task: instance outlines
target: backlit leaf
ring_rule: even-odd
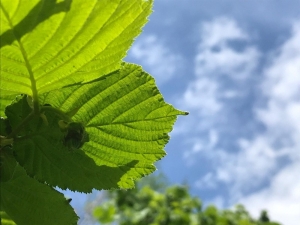
[[[99,166],[83,151],[79,149],[72,149],[64,144],[65,132],[62,132],[59,124],[60,118],[51,111],[45,111],[47,123],[40,117],[33,118],[25,129],[21,131],[19,136],[14,139],[13,149],[15,152],[15,156],[20,165],[24,167],[29,175],[41,181],[53,186],[57,186],[63,189],[69,189],[74,191],[91,192],[93,188],[98,189],[118,188],[117,184],[127,171],[133,167],[138,162],[134,158],[129,162],[118,167],[114,167],[105,165]],[[15,122],[11,124],[13,129],[17,126],[18,122],[22,120],[31,112],[31,108],[29,107],[25,96],[18,100],[13,104],[7,107],[6,112],[8,119]]]
[[[72,119],[83,124],[89,136],[89,141],[84,144],[82,148],[86,155],[92,158],[97,165],[115,167],[126,165],[134,160],[138,161],[130,170],[126,172],[118,183],[119,187],[126,188],[130,188],[134,185],[132,181],[150,173],[155,170],[154,163],[165,155],[163,148],[169,139],[168,133],[172,130],[172,127],[178,115],[184,115],[185,113],[175,109],[164,101],[156,86],[153,78],[138,66],[130,64],[124,64],[120,70],[102,80],[88,84],[74,86],[47,94],[41,101],[66,112],[78,111]]]
[[[86,82],[102,76],[116,70],[120,67],[121,60],[125,55],[134,38],[139,34],[151,11],[152,1],[136,0],[91,0],[87,1],[77,0],[1,0],[0,4],[1,14],[0,26],[1,52],[1,80],[0,85],[1,97],[14,94],[27,94],[37,97],[37,93],[44,93],[77,82]]]
[[[24,170],[24,169],[18,166],[13,178],[9,182],[1,183],[0,187],[1,195],[0,201],[1,207],[16,224],[21,225],[54,225],[52,224],[61,225],[71,224],[76,225],[78,219],[73,209],[63,195],[52,188],[29,177]]]

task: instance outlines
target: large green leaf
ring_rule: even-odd
[[[153,163],[163,157],[165,153],[163,149],[169,138],[168,134],[171,130],[177,116],[186,114],[175,109],[170,105],[165,103],[154,82],[153,78],[135,65],[125,64],[121,69],[102,80],[83,85],[76,85],[46,94],[39,100],[43,104],[49,104],[53,107],[47,106],[42,107],[47,121],[41,117],[33,118],[25,129],[19,131],[20,136],[15,141],[13,146],[17,160],[26,170],[28,174],[51,185],[66,189],[88,192],[93,188],[97,189],[122,188],[130,188],[134,185],[133,181],[145,175],[149,174],[155,170]],[[65,134],[60,131],[59,122],[62,118],[52,107],[68,113],[76,112],[72,119],[76,122],[82,123],[89,135],[89,142],[85,143],[81,149],[69,149],[64,144]],[[14,121],[11,125],[13,130],[31,111],[25,97],[6,108],[6,113],[9,120]]]
[[[8,95],[24,93],[36,97],[38,93],[44,93],[77,82],[86,82],[102,76],[118,69],[121,61],[133,40],[140,32],[142,26],[146,23],[147,17],[151,12],[152,0],[88,0],[0,0],[1,16],[0,32],[1,46],[1,80],[0,85],[1,97]]]
[[[5,211],[18,225],[50,225],[57,224],[55,225],[77,224],[78,217],[63,195],[47,185],[40,183],[34,179],[30,178],[22,168],[18,166],[12,180],[8,182],[2,183],[0,187],[1,195],[0,201],[1,209]],[[3,224],[9,224],[7,218],[7,223]]]
[[[26,128],[18,132],[18,137],[15,138],[13,146],[14,154],[17,160],[26,170],[29,175],[41,181],[53,186],[57,186],[63,189],[69,189],[74,191],[91,192],[93,188],[98,189],[118,188],[118,183],[123,175],[137,163],[137,160],[133,159],[129,162],[117,167],[108,166],[104,165],[100,166],[96,165],[95,162],[82,151],[77,149],[71,149],[64,145],[64,141],[65,133],[61,131],[59,124],[60,119],[55,113],[46,110],[44,120],[40,117],[35,117],[27,124]],[[18,97],[14,103],[6,108],[6,114],[11,123],[12,129],[16,128],[32,110],[27,103],[26,96],[22,97]],[[132,181],[128,178],[127,182],[131,185]]]
[[[133,185],[132,180],[151,173],[155,170],[153,163],[162,158],[165,154],[163,149],[169,138],[168,134],[172,129],[172,127],[178,115],[185,115],[186,113],[175,109],[174,107],[164,102],[163,98],[156,86],[153,78],[138,66],[130,64],[124,64],[121,69],[102,80],[88,84],[74,86],[47,94],[41,102],[49,104],[66,112],[72,112],[76,109],[77,113],[71,118],[75,121],[83,123],[89,135],[90,141],[83,145],[82,150],[95,161],[96,165],[115,167],[126,165],[134,160],[138,161],[132,168],[123,175],[118,185],[123,188],[129,188]],[[106,176],[111,176],[114,174],[110,174]]]
[[[165,154],[163,149],[169,138],[168,134],[171,130],[177,116],[185,113],[175,109],[170,105],[165,103],[154,82],[153,78],[136,65],[126,64],[117,71],[104,79],[86,84],[75,85],[56,91],[49,92],[40,98],[40,103],[53,105],[42,107],[43,115],[39,117],[33,117],[24,129],[18,131],[18,135],[14,140],[13,148],[17,160],[26,170],[29,175],[50,185],[66,189],[89,192],[93,189],[130,188],[134,185],[133,181],[154,171],[154,162],[162,158]],[[89,142],[84,143],[82,149],[73,149],[65,144],[66,133],[61,130],[60,121],[66,117],[67,112],[77,112],[72,119],[84,126],[86,131],[89,135]],[[28,117],[32,110],[28,104],[26,96],[19,96],[15,102],[6,108],[6,114],[12,130],[16,130],[21,123]],[[62,111],[66,112],[62,115]]]

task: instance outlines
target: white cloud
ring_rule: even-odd
[[[190,129],[179,128],[184,131],[203,131],[208,133],[216,126],[226,120],[226,106],[224,100],[233,100],[241,95],[239,88],[231,87],[227,89],[225,81],[221,79],[225,75],[234,82],[239,79],[244,81],[256,68],[259,57],[259,51],[247,42],[244,50],[239,51],[229,44],[230,40],[233,44],[237,41],[246,41],[250,40],[248,34],[239,27],[234,20],[226,18],[219,18],[212,21],[203,23],[201,27],[201,35],[198,47],[198,52],[195,57],[195,61],[194,80],[190,82],[183,96],[179,101],[180,106],[191,112],[189,119],[193,121],[189,122],[184,121]],[[199,153],[195,149],[207,149],[211,149],[210,140],[205,140],[198,138],[195,141],[195,146],[189,150],[185,151],[185,157],[189,162],[195,159],[188,160]],[[219,49],[216,52],[215,48]]]
[[[268,140],[263,137],[258,137],[254,140],[250,141],[243,139],[239,140],[239,151],[235,153],[233,152],[221,151],[221,150],[212,152],[211,156],[218,160],[220,164],[216,171],[217,179],[218,181],[226,183],[230,186],[230,194],[232,199],[235,200],[245,192],[248,192],[254,188],[256,188],[265,180],[268,175],[276,169],[276,160],[287,152],[276,152],[269,144]]]
[[[300,43],[300,20],[293,28],[293,32],[291,37],[271,55],[265,55],[270,58],[262,75],[261,90],[261,96],[258,100],[259,104],[254,110],[256,122],[260,122],[265,129],[256,134],[253,138],[236,140],[239,149],[236,153],[223,150],[215,150],[211,152],[205,152],[218,166],[212,174],[203,177],[202,181],[206,181],[210,184],[214,182],[226,183],[230,189],[230,198],[232,205],[241,202],[257,215],[261,209],[267,209],[270,213],[271,218],[279,221],[287,225],[294,225],[299,224],[300,218],[300,184],[299,180],[300,162],[300,157],[299,153],[300,147]],[[261,188],[260,190],[254,192],[252,191]],[[198,183],[201,184],[201,179]]]
[[[208,189],[213,189],[217,187],[216,179],[215,176],[214,178],[215,174],[211,172],[208,172],[208,173],[204,175],[202,179],[196,181],[195,183],[195,187],[199,188],[200,189],[205,189],[210,188]]]
[[[300,21],[294,25],[291,37],[280,46],[272,52],[263,55],[251,44],[251,39],[233,20],[222,18],[204,24],[202,28],[202,41],[199,45],[198,52],[195,58],[195,78],[188,86],[181,101],[184,108],[191,111],[193,123],[188,124],[195,135],[190,137],[192,147],[183,154],[189,165],[196,162],[199,157],[207,157],[214,168],[194,183],[196,187],[202,189],[216,189],[225,184],[229,191],[229,204],[243,203],[253,213],[258,214],[261,209],[268,209],[271,218],[287,225],[297,225],[300,220],[300,184],[299,180],[300,162],[300,57]],[[247,82],[247,80],[256,70],[259,58],[264,57],[260,79],[259,87],[255,89],[257,98],[253,110],[254,123],[261,125],[261,129],[253,131],[251,138],[237,137],[230,142],[236,146],[234,151],[216,144],[223,142],[222,130],[226,129],[220,121],[228,108],[228,102],[224,101],[223,94],[228,93],[225,99],[234,101],[237,96],[241,95],[240,90],[233,87],[228,88],[221,78],[225,76],[234,83]],[[228,43],[236,40],[245,41],[245,47],[238,51]],[[203,137],[203,133],[209,134],[213,129],[215,138],[211,134]],[[243,129],[242,123],[239,129]]]
[[[240,199],[240,202],[245,205],[248,210],[254,215],[258,216],[261,209],[267,209],[271,218],[276,221],[281,222],[285,225],[299,225],[300,217],[300,181],[299,176],[300,166],[299,162],[286,167],[280,171],[272,180],[271,185],[262,190],[246,197]]]
[[[216,46],[223,45],[228,41],[231,40],[242,39],[246,40],[249,39],[248,35],[243,31],[239,28],[235,21],[226,17],[219,17],[221,18],[216,18],[215,20],[208,22],[204,22],[202,25],[201,33],[202,33],[201,37],[202,41],[200,46],[203,48],[208,48]]]
[[[210,172],[208,177],[207,174],[196,182],[196,187],[201,188],[205,188],[217,186],[217,184],[224,183],[221,185],[227,184],[230,188],[230,201],[235,203],[246,191],[246,193],[258,187],[266,178],[270,173],[276,169],[276,160],[281,156],[286,154],[286,151],[282,151],[276,152],[270,147],[268,141],[264,138],[257,138],[253,141],[249,141],[245,139],[239,139],[239,151],[235,152],[222,150],[216,150],[212,148],[205,152],[205,154],[216,166],[214,172]]]
[[[172,78],[173,76],[179,74],[175,71],[181,67],[182,62],[182,58],[178,55],[174,54],[154,35],[150,35],[146,37],[139,40],[134,44],[129,53],[130,56],[140,61],[147,71],[156,78],[156,82],[163,83]]]
[[[211,129],[206,133],[208,133],[207,137],[208,136],[206,141],[202,140],[198,138],[189,139],[189,142],[193,144],[193,146],[189,151],[185,151],[184,153],[184,157],[186,161],[187,165],[192,165],[197,161],[197,157],[194,156],[197,155],[202,151],[211,151],[215,147],[219,140],[219,135],[216,129]],[[198,180],[197,182],[203,184],[202,180]],[[211,179],[212,179],[211,175],[210,178]]]
[[[217,75],[226,75],[236,79],[246,79],[256,67],[260,55],[256,48],[252,46],[248,46],[240,52],[228,44],[231,42],[250,40],[249,36],[238,26],[234,20],[222,17],[224,18],[218,18],[211,22],[207,22],[202,25],[201,38],[201,42],[199,46],[199,52],[196,58],[196,73],[198,76]]]
[[[274,145],[274,152],[280,152],[289,157],[290,163],[284,168],[279,170],[273,178],[271,174],[266,174],[266,178],[271,177],[271,184],[262,190],[243,197],[239,200],[246,205],[252,212],[257,214],[259,209],[264,208],[270,212],[271,218],[287,225],[298,225],[300,220],[300,182],[299,178],[300,164],[300,157],[299,153],[300,147],[300,57],[300,21],[294,25],[292,37],[282,46],[274,57],[270,65],[265,72],[265,81],[263,84],[264,95],[268,97],[268,102],[265,108],[257,110],[258,119],[267,127],[265,138],[270,140],[269,145]]]
[[[260,55],[254,46],[248,46],[242,51],[238,51],[233,47],[228,44],[228,41],[248,40],[249,38],[246,32],[243,31],[235,22],[236,21],[226,18],[219,18],[210,22],[206,22],[202,25],[200,42],[198,48],[198,52],[195,58],[195,79],[189,85],[180,104],[181,105],[189,110],[197,109],[199,116],[206,117],[211,117],[222,110],[223,104],[220,98],[233,98],[238,95],[236,91],[231,89],[227,90],[222,89],[224,85],[219,76],[226,74],[232,79],[247,78],[255,69]],[[218,51],[213,50],[217,47]]]
[[[257,50],[253,47],[248,47],[241,52],[237,51],[232,48],[228,46],[224,45],[225,46],[219,46],[218,52],[211,49],[203,49],[200,54],[196,56],[197,66],[197,74],[202,76],[206,74],[211,74],[226,75],[231,77],[235,79],[246,79],[257,66],[257,59],[259,58],[259,54]]]
[[[300,22],[294,25],[292,37],[280,48],[271,63],[271,66],[266,69],[265,74],[265,81],[263,84],[263,93],[268,99],[267,106],[262,109],[257,109],[257,113],[259,120],[265,124],[270,134],[276,139],[286,137],[286,140],[291,144],[299,142],[300,132],[300,56]]]
[[[220,111],[222,107],[222,103],[218,100],[219,87],[217,83],[212,80],[208,78],[200,78],[202,79],[197,79],[192,83],[191,83],[186,91],[183,96],[183,105],[187,107],[189,108],[187,109],[197,109],[199,114],[202,116],[211,116]]]

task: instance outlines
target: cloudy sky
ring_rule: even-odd
[[[238,203],[243,203],[253,215],[257,216],[260,210],[267,209],[272,219],[287,225],[299,225],[300,217],[300,57],[300,0],[156,0],[153,13],[148,23],[128,54],[126,61],[141,64],[145,70],[154,76],[165,100],[182,110],[191,112],[189,116],[179,118],[171,135],[171,140],[166,149],[168,154],[159,164],[161,169],[167,176],[172,184],[185,182],[189,183],[192,193],[200,197],[206,203],[216,204],[220,207],[230,207]]]

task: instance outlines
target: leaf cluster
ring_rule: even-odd
[[[273,222],[270,220],[266,211],[262,211],[259,219],[254,219],[242,205],[238,205],[233,209],[229,209],[221,210],[212,205],[205,207],[199,198],[193,197],[190,195],[189,190],[186,186],[168,186],[164,192],[159,192],[147,185],[139,189],[127,190],[120,190],[110,191],[109,200],[94,209],[93,216],[102,224],[116,224],[112,222],[122,225],[142,225],[146,224],[153,225],[280,225],[279,223]]]
[[[178,115],[187,114],[166,103],[155,85],[154,79],[139,66],[121,61],[134,39],[140,32],[151,12],[152,0],[92,0],[88,1],[80,0],[0,0],[1,15],[0,38],[1,63],[0,102],[0,147],[1,191],[0,206],[2,223],[9,224],[9,218],[19,225],[77,224],[78,218],[68,201],[56,188],[87,193],[94,189],[133,188],[136,180],[155,171],[154,163],[165,155],[163,148],[169,139],[168,135]]]

